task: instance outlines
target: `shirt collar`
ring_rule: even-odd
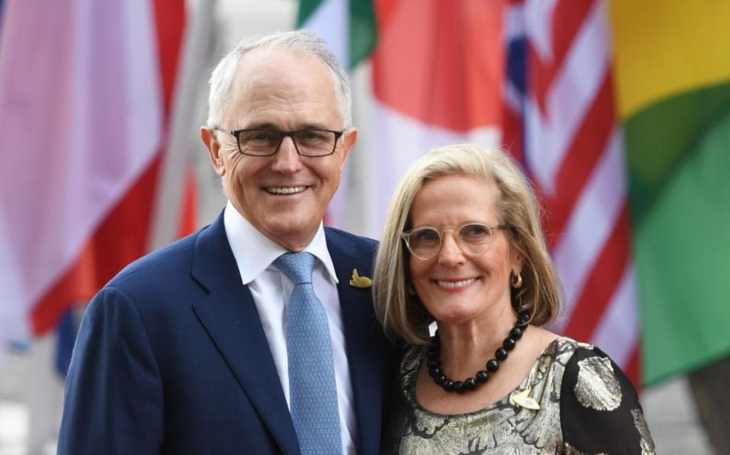
[[[237,211],[229,200],[224,211],[224,225],[226,236],[233,253],[243,284],[248,285],[253,281],[264,271],[280,256],[288,251],[283,247],[270,239],[257,230],[248,220]],[[332,260],[327,247],[323,225],[321,221],[314,237],[304,250],[314,255],[324,267],[331,282],[336,285],[338,281]]]

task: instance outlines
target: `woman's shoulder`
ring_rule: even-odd
[[[588,354],[594,351],[595,347],[591,344],[580,342],[568,337],[556,335],[551,336],[545,336],[542,342],[543,349],[536,363],[537,368],[543,370],[554,370],[553,374],[562,379],[564,371],[569,366],[578,353],[578,357]]]
[[[589,343],[581,342],[566,336],[559,335],[555,335],[552,339],[548,346],[547,351],[550,351],[565,364],[569,361],[576,352],[581,351],[591,351],[595,349],[595,347]]]
[[[560,398],[560,406],[561,424],[565,442],[583,452],[596,453],[654,453],[654,444],[644,418],[636,390],[620,367],[604,352],[598,347],[566,338],[561,338],[558,345],[562,348],[565,368],[562,379]]]
[[[584,408],[600,411],[611,411],[617,409],[621,404],[625,395],[636,401],[636,394],[633,387],[617,364],[612,361],[610,357],[597,347],[576,342],[572,355],[567,360],[563,377],[562,390],[567,393],[561,394],[566,400],[575,399],[577,403]]]

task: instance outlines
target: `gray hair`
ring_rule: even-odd
[[[434,149],[419,159],[401,180],[392,200],[386,220],[383,237],[378,250],[373,280],[374,299],[376,314],[388,333],[396,335],[412,344],[428,344],[427,327],[432,319],[416,294],[409,293],[408,254],[400,235],[411,226],[410,213],[413,201],[425,182],[451,175],[464,175],[473,176],[495,182],[500,192],[497,207],[501,224],[509,225],[509,242],[523,260],[522,274],[525,282],[520,289],[512,288],[512,303],[515,310],[529,310],[531,324],[540,326],[553,319],[559,310],[559,283],[553,268],[539,220],[539,206],[528,181],[510,157],[496,148],[485,148],[469,144],[458,144]]]
[[[295,51],[316,57],[328,67],[332,75],[339,110],[345,128],[350,127],[352,122],[351,105],[351,92],[349,80],[346,71],[340,64],[334,54],[327,48],[325,43],[322,39],[312,32],[298,30],[293,31],[277,33],[258,38],[244,40],[225,56],[221,60],[213,71],[210,79],[209,108],[207,127],[220,127],[222,123],[224,114],[231,100],[231,91],[239,64],[244,55],[256,49],[279,49]]]

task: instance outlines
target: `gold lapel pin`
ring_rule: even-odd
[[[364,276],[359,275],[357,269],[353,269],[352,275],[349,284],[354,287],[359,288],[368,288],[372,286],[372,281],[370,277]]]

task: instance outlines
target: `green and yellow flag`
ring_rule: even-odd
[[[619,0],[611,2],[619,108],[624,127],[628,157],[631,211],[634,228],[634,254],[638,277],[642,327],[644,383],[652,384],[672,375],[694,369],[730,353],[730,336],[725,332],[730,326],[730,154],[730,34],[727,30],[730,19],[730,1],[693,2],[667,0],[643,2]]]

